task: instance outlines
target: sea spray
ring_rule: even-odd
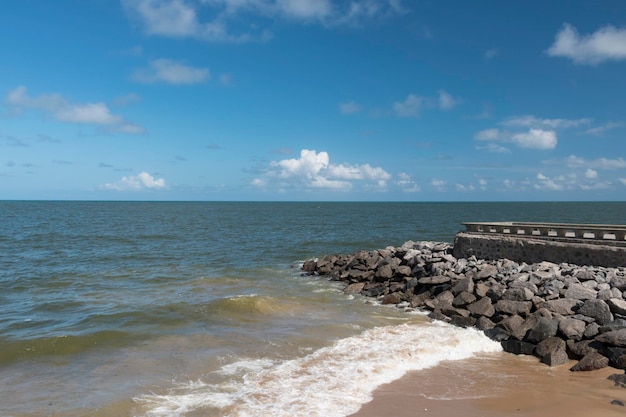
[[[372,399],[372,393],[379,386],[401,378],[405,373],[435,366],[442,361],[466,359],[479,353],[501,351],[500,344],[492,341],[474,329],[461,329],[442,323],[424,323],[377,327],[367,330],[358,335],[337,340],[332,346],[322,348],[304,357],[282,361],[261,359],[253,360],[244,358],[226,365],[216,372],[228,377],[221,384],[211,384],[198,381],[176,386],[166,395],[141,395],[134,399],[145,406],[146,416],[182,416],[195,410],[206,410],[209,415],[224,415],[241,417],[264,416],[305,416],[338,417],[350,415]]]

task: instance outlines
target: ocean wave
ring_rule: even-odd
[[[297,416],[343,417],[353,413],[372,399],[372,393],[377,387],[400,378],[407,372],[433,367],[442,361],[467,359],[478,353],[500,351],[502,347],[474,329],[462,329],[443,324],[406,324],[369,329],[358,335],[341,339],[331,346],[322,348],[304,357],[286,360],[252,359],[244,358],[224,366],[216,372],[228,377],[218,384],[199,381],[174,386],[167,394],[155,394],[138,396],[134,400],[144,407],[145,415],[151,417],[170,416],[183,416],[194,411],[203,410],[214,415],[239,417],[260,416],[288,417]]]

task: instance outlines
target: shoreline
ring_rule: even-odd
[[[569,366],[575,362],[550,369],[531,356],[517,356],[503,352],[499,355],[483,356],[456,362],[444,362],[433,368],[409,373],[400,379],[380,387],[373,394],[373,399],[350,417],[378,417],[382,415],[393,415],[397,417],[412,417],[419,415],[434,417],[551,417],[557,415],[566,415],[570,417],[617,417],[626,414],[626,406],[611,403],[615,401],[626,403],[626,390],[615,386],[607,377],[618,370],[610,368],[587,372],[569,372]]]
[[[505,353],[498,360],[500,368],[493,368],[493,363],[477,360],[485,367],[474,369],[474,375],[457,364],[439,365],[431,370],[414,372],[376,391],[372,402],[363,406],[354,417],[373,417],[387,413],[399,403],[398,416],[410,415],[404,410],[417,409],[431,410],[427,415],[460,415],[453,410],[463,409],[468,417],[507,416],[547,417],[554,414],[608,416],[626,413],[626,390],[611,387],[626,385],[626,268],[559,264],[544,261],[533,264],[505,259],[478,259],[474,256],[456,258],[453,245],[443,242],[407,242],[401,246],[344,255],[329,255],[321,259],[304,262],[303,273],[325,276],[344,284],[344,292],[363,295],[406,311],[425,310],[431,319],[447,322],[458,327],[474,327],[501,345]],[[466,396],[434,400],[420,394],[425,389],[418,380],[429,375],[441,386],[459,393],[466,388],[458,383],[459,377],[475,389]],[[483,392],[479,391],[494,375],[508,383]],[[526,388],[525,395],[519,396],[521,380]],[[537,378],[546,374],[551,378]]]

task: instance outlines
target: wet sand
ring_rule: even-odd
[[[399,417],[427,416],[432,417],[548,417],[556,416],[581,417],[626,417],[626,407],[610,404],[614,399],[626,403],[626,389],[615,386],[607,377],[624,371],[611,368],[590,372],[572,372],[568,369],[576,363],[551,368],[539,363],[537,358],[500,353],[472,359],[467,361],[446,362],[435,368],[411,373],[399,380],[381,387],[374,394],[374,400],[362,407],[353,417],[378,417],[388,415]]]

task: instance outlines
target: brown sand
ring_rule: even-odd
[[[609,375],[624,372],[611,368],[590,372],[572,372],[568,370],[574,363],[553,368],[540,364],[536,358],[499,353],[484,356],[465,361],[446,362],[435,368],[411,373],[399,380],[381,387],[374,394],[374,400],[362,407],[353,417],[378,417],[382,416],[407,417],[425,416],[434,417],[546,417],[558,416],[579,417],[626,417],[626,407],[610,404],[614,400],[626,402],[626,389],[616,387],[612,381],[606,380]]]

